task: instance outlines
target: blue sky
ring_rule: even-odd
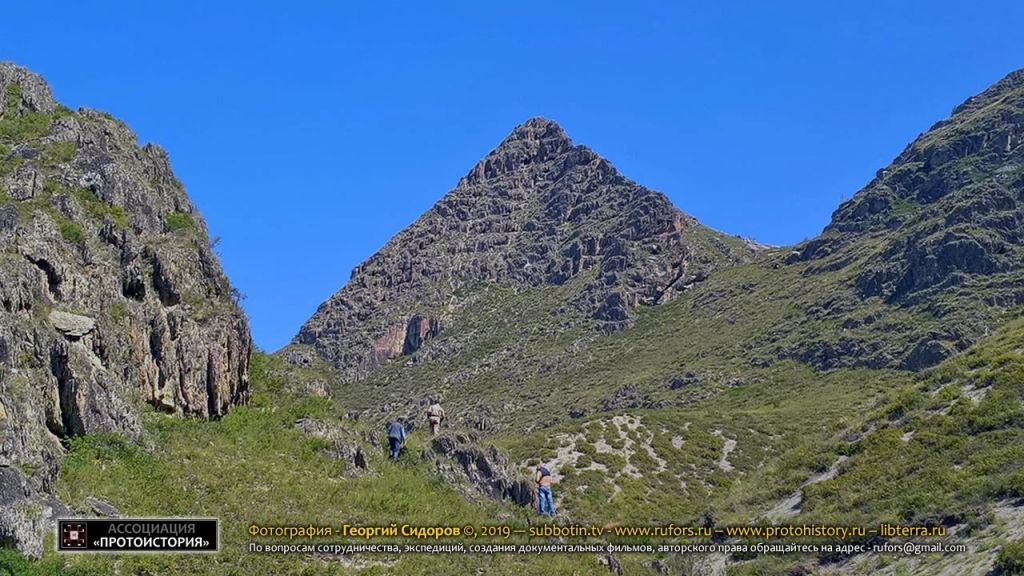
[[[818,234],[841,199],[849,197],[916,136],[966,98],[1024,64],[1024,3],[919,1],[834,3],[698,2],[64,2],[6,4],[0,54],[45,75],[64,104],[104,109],[126,121],[144,142],[157,141],[169,151],[174,168],[221,243],[218,249],[232,282],[242,290],[257,345],[271,351],[286,343],[317,306],[348,279],[351,269],[429,207],[519,122],[537,114],[557,120],[577,142],[591,146],[634,180],[668,194],[676,204],[715,228],[782,245]]]

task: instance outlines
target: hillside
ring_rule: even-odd
[[[635,319],[627,330],[607,334],[577,320],[572,302],[592,285],[586,273],[555,283],[525,287],[481,277],[472,291],[445,292],[448,304],[428,339],[417,340],[416,349],[379,357],[372,372],[326,353],[340,373],[322,379],[345,384],[333,387],[340,400],[381,419],[389,412],[414,413],[427,396],[444,398],[466,425],[486,430],[531,430],[587,413],[611,409],[681,406],[719,390],[761,379],[770,365],[791,359],[820,370],[863,367],[921,371],[978,341],[1015,314],[1024,300],[1020,279],[1024,262],[1019,253],[1024,233],[1021,205],[1024,182],[1024,150],[1018,138],[1024,129],[1024,91],[1017,71],[955,110],[952,116],[919,137],[875,179],[840,207],[821,236],[795,247],[756,250],[732,265],[720,266],[656,305],[630,307]],[[432,297],[414,286],[389,290],[384,283],[372,314],[408,314],[407,299],[429,303]],[[379,254],[355,271],[353,279],[309,321],[314,324],[363,282],[365,269],[403,268]],[[421,222],[398,235],[381,254],[406,244]],[[739,239],[712,236],[711,245]],[[293,358],[302,347],[291,346],[283,354]],[[422,220],[438,221],[437,207]],[[304,355],[306,365],[319,365]]]

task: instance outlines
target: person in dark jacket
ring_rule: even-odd
[[[392,461],[397,461],[402,446],[406,437],[406,429],[403,423],[399,420],[387,422],[386,427],[389,442]]]

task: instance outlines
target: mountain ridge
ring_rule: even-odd
[[[994,147],[1004,134],[1024,132],[1024,120],[1015,110],[1020,94],[1019,73],[1013,73],[914,140],[879,175],[839,207],[819,237],[794,245],[756,251],[757,257],[723,264],[672,300],[652,308],[633,308],[653,324],[629,322],[610,339],[584,330],[564,304],[587,279],[579,275],[560,285],[537,282],[515,290],[492,285],[459,303],[466,311],[450,316],[445,330],[426,329],[429,338],[417,339],[370,370],[342,372],[324,378],[342,401],[382,419],[394,411],[411,413],[424,398],[444,397],[472,416],[466,424],[490,430],[529,429],[614,406],[678,406],[690,401],[698,388],[684,383],[701,381],[700,389],[709,394],[748,379],[761,368],[793,359],[821,371],[844,368],[923,370],[971,346],[1011,316],[1024,297],[1018,277],[1024,272],[1014,255],[1020,248],[1021,147]],[[560,131],[537,118],[514,133],[472,168],[464,179],[499,178],[518,167],[542,148],[538,142],[551,129],[552,148],[566,147]],[[997,136],[982,137],[987,146],[961,148],[960,163],[978,169],[965,172],[949,161],[934,169],[918,156],[921,149],[954,150],[977,130]],[[570,388],[576,390],[575,406],[561,406],[544,418],[518,415],[519,411],[541,410],[537,394]],[[971,230],[946,234],[947,215],[969,214]],[[998,268],[973,268],[963,256],[971,251],[1004,263]],[[318,354],[294,345],[284,351],[309,364]],[[616,362],[606,362],[586,351],[598,345]],[[915,199],[923,191],[946,190],[930,202]],[[992,235],[1000,236],[992,241],[972,241]],[[900,276],[919,279],[901,285]],[[632,358],[617,349],[633,350]],[[333,358],[336,368],[346,359]]]

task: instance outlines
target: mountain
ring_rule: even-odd
[[[435,206],[355,269],[345,286],[320,306],[295,337],[294,344],[308,346],[350,378],[364,377],[391,359],[413,356],[426,342],[437,337],[486,286],[503,286],[514,290],[573,284],[557,312],[565,327],[584,324],[609,332],[632,325],[637,307],[665,303],[725,265],[750,260],[756,250],[738,239],[713,231],[675,208],[666,197],[624,178],[609,162],[584,146],[574,145],[562,129],[551,120],[536,117],[515,128],[499,145],[473,167]],[[309,363],[294,346],[286,357]]]
[[[334,573],[653,574],[1010,574],[1024,563],[1024,326],[1021,276],[1024,211],[1024,72],[1013,72],[924,133],[837,211],[821,235],[792,247],[763,247],[707,229],[681,213],[659,195],[625,179],[547,120],[533,119],[519,127],[425,215],[367,260],[278,355],[253,354],[251,386],[242,373],[227,405],[187,391],[164,396],[113,378],[88,389],[86,412],[61,399],[80,388],[82,369],[136,371],[149,360],[117,345],[140,330],[162,342],[152,324],[166,318],[168,339],[195,325],[207,336],[241,318],[206,243],[203,227],[173,178],[133,179],[113,192],[147,186],[155,214],[103,188],[64,192],[53,184],[20,201],[36,179],[10,176],[27,165],[66,187],[79,181],[80,162],[94,156],[95,125],[114,132],[119,125],[95,113],[44,108],[33,78],[15,69],[18,114],[0,119],[6,185],[4,250],[2,336],[1,454],[42,454],[36,461],[0,465],[1,542],[36,553],[47,507],[96,510],[114,506],[128,516],[199,515],[222,518],[224,545],[218,555],[46,555],[36,562],[0,548],[0,568],[17,573]],[[530,507],[533,469],[540,462],[551,469],[560,522],[607,528],[594,543],[639,541],[614,533],[618,526],[822,525],[873,528],[882,523],[944,527],[950,536],[924,543],[964,544],[965,550],[947,553],[471,554],[306,555],[249,553],[250,526],[365,524],[541,526]],[[138,278],[108,238],[111,228],[163,255]],[[396,464],[388,459],[380,424],[398,415],[412,422],[407,448]],[[112,157],[129,174],[157,174],[125,130]],[[441,399],[448,415],[439,437],[421,430],[424,403]],[[219,416],[251,390],[251,400],[217,419],[177,418],[134,408],[144,400],[170,411]],[[83,135],[70,153],[48,143],[70,116]],[[177,356],[180,367],[209,366],[212,346]],[[869,536],[844,539],[848,547],[905,541]],[[110,287],[95,302],[83,296],[88,281]],[[37,236],[48,229],[52,253],[38,252]],[[109,330],[117,318],[129,318],[124,331]]]
[[[840,206],[822,235],[796,248],[788,262],[808,262],[807,274],[843,269],[852,270],[852,285],[827,314],[837,316],[863,302],[878,301],[898,308],[915,310],[931,325],[894,358],[857,342],[862,358],[838,361],[878,365],[895,363],[913,370],[933,365],[990,333],[997,320],[992,311],[1024,305],[1024,145],[1024,70],[1014,72],[953,110],[953,114],[920,136],[849,201]],[[834,363],[817,357],[811,361],[825,366]],[[861,320],[848,315],[851,325]]]
[[[536,429],[581,415],[615,409],[680,406],[738,384],[758,380],[774,364],[793,360],[819,370],[855,368],[923,370],[978,342],[1011,317],[1024,301],[1021,200],[1024,162],[1021,72],[1016,72],[962,105],[920,137],[838,210],[820,236],[794,247],[754,249],[751,244],[710,230],[680,214],[664,197],[626,180],[590,151],[573,145],[552,122],[536,118],[519,127],[471,171],[436,206],[354,271],[351,280],[316,312],[282,356],[301,366],[316,366],[323,357],[336,371],[319,379],[318,390],[336,381],[336,397],[354,409],[382,418],[393,412],[415,414],[420,403],[438,397],[455,406],[465,425],[492,431]]]
[[[141,147],[127,126],[104,113],[86,109],[72,111],[56,102],[41,77],[9,63],[0,63],[0,498],[0,539],[36,555],[41,552],[44,517],[63,508],[50,494],[69,439],[86,434],[119,433],[142,442],[147,441],[139,416],[144,403],[163,411],[200,417],[218,417],[248,396],[248,366],[251,344],[247,319],[233,298],[233,290],[212,251],[204,222],[173,173],[166,152],[151,143]]]

